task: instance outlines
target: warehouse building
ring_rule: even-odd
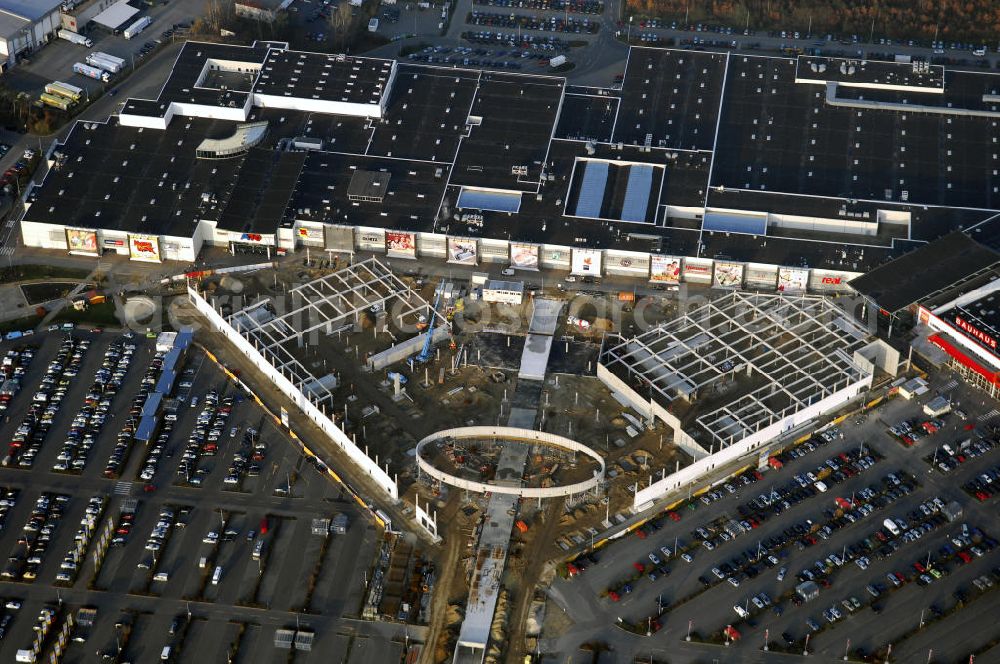
[[[61,24],[60,12],[61,0],[1,0],[0,5],[0,71],[4,71],[15,64],[19,58],[27,55],[44,45],[54,37]]]
[[[207,243],[234,251],[291,252],[305,248],[334,253],[375,252],[398,258],[435,258],[463,265],[504,265],[518,270],[557,269],[585,278],[626,275],[666,289],[685,283],[768,292],[849,292],[849,280],[959,228],[975,233],[1000,209],[1000,156],[974,146],[999,139],[1000,82],[988,75],[921,65],[808,57],[772,57],[632,47],[621,90],[576,89],[560,77],[442,68],[370,58],[291,51],[285,44],[261,43],[248,47],[188,42],[156,99],[131,99],[102,127],[120,147],[152,140],[145,132],[164,134],[190,154],[176,154],[174,163],[206,162],[203,177],[173,181],[170,170],[149,173],[154,185],[201,192],[196,209],[184,194],[177,225],[163,238],[185,238],[183,256]],[[110,234],[141,233],[139,219],[162,213],[130,209],[141,201],[102,189],[108,208],[55,215],[60,200],[73,194],[56,172],[31,193],[24,241],[31,246],[59,247],[67,225]],[[80,153],[106,153],[105,143],[79,141],[80,124],[58,151],[71,161],[104,161],[104,178],[129,177],[110,166],[123,162]]]

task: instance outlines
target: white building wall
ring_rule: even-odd
[[[360,449],[321,409],[317,407],[281,372],[271,365],[245,337],[228,324],[224,318],[194,289],[188,288],[189,299],[215,330],[221,334],[252,362],[257,368],[317,426],[384,492],[393,500],[398,500],[398,489],[395,480]]]
[[[872,376],[868,375],[863,379],[845,386],[824,399],[784,419],[758,431],[716,453],[699,460],[686,467],[639,491],[635,495],[633,509],[643,509],[650,503],[670,492],[697,481],[715,468],[731,463],[745,456],[787,432],[811,420],[842,406],[870,388]]]
[[[509,243],[505,240],[500,240],[482,239],[479,243],[479,263],[508,263],[510,254]]]
[[[445,259],[447,255],[447,239],[445,235],[433,233],[417,233],[417,244],[418,252],[421,257],[431,257]]]
[[[142,115],[123,113],[119,113],[119,123],[124,126],[137,127],[159,130],[165,130],[173,117],[174,111],[173,104],[169,104],[163,117],[154,117]]]
[[[666,207],[666,215],[669,217],[684,219],[698,219],[704,213],[705,209],[704,207],[695,207],[671,205],[667,204]]]
[[[559,245],[542,245],[540,249],[539,260],[539,265],[544,268],[563,269],[569,270],[571,263],[571,248]]]
[[[369,104],[288,97],[253,93],[253,103],[256,107],[285,109],[328,114],[382,118],[382,108],[379,102]]]
[[[803,230],[873,236],[877,234],[878,228],[877,219],[837,218],[818,217],[776,213],[768,213],[768,225],[788,229]]]
[[[809,276],[808,291],[816,293],[845,292],[852,292],[848,284],[853,278],[861,275],[862,273],[847,271],[812,269]]]
[[[60,224],[52,224],[37,222],[21,221],[22,241],[26,247],[49,249],[68,250],[64,226]]]
[[[158,239],[161,253],[161,259],[166,260],[173,260],[189,262],[194,262],[196,258],[197,254],[194,247],[194,241],[193,237],[160,236]]]

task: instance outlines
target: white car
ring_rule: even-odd
[[[749,615],[745,608],[739,605],[734,605],[734,610],[740,618],[746,619]]]

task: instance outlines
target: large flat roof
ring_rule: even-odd
[[[631,47],[621,92],[621,104],[612,140],[642,146],[648,138],[652,147],[712,150],[715,138],[715,131],[726,68],[727,54],[641,47]]]
[[[193,118],[185,118],[162,131],[128,127],[115,123],[77,122],[58,151],[63,155],[31,197],[25,220],[70,226],[122,230],[130,232],[192,237],[199,219],[217,220],[228,202],[243,161],[242,157],[227,159],[199,159],[194,155],[198,146],[207,136],[221,138],[232,134],[234,123]]]
[[[271,49],[266,57],[254,87],[256,93],[276,96],[357,104],[378,104],[387,88],[393,65],[393,60],[278,49]]]
[[[966,233],[955,231],[852,280],[850,284],[853,289],[876,303],[880,308],[893,313],[959,284],[983,271],[1000,267],[1000,254],[972,239]]]
[[[163,86],[155,99],[127,99],[121,112],[154,117],[163,117],[170,103],[174,102],[223,107],[242,107],[246,104],[256,73],[267,57],[268,50],[266,46],[251,47],[188,41],[184,44]],[[208,62],[213,60],[221,62],[246,64],[248,71],[244,72],[242,81],[230,80],[216,82],[202,78],[211,68]]]
[[[375,127],[367,153],[389,157],[446,162],[453,162],[476,92],[480,73],[466,70],[452,70],[414,65],[399,65],[383,117]]]
[[[225,229],[272,233],[272,226],[301,220],[569,246],[627,250],[864,272],[957,229],[971,229],[981,243],[997,242],[999,222],[977,227],[1000,209],[1000,154],[982,146],[1000,138],[1000,77],[991,74],[920,68],[870,61],[840,76],[863,82],[900,82],[903,89],[840,87],[832,106],[824,83],[795,82],[804,65],[811,73],[816,60],[639,47],[630,50],[621,90],[571,86],[558,77],[393,63],[385,60],[292,51],[280,44],[260,43],[250,47],[187,42],[156,100],[126,100],[125,112],[162,116],[171,101],[240,108],[255,93],[381,105],[379,119],[281,108],[250,108],[250,119],[269,122],[267,139],[247,156],[227,163],[215,191],[240,193],[209,215]],[[389,173],[389,193],[380,203],[349,201],[345,190],[357,169]],[[608,174],[596,214],[580,214],[586,162],[607,162]],[[322,141],[321,150],[305,156],[270,156],[299,136]],[[225,135],[222,126],[184,118],[182,107],[174,121],[204,138]],[[74,145],[102,164],[105,144]],[[905,85],[943,81],[944,92],[913,91]],[[838,105],[873,100],[896,105],[875,109]],[[45,184],[40,194],[56,205],[63,196]],[[108,175],[131,176],[105,165]],[[136,209],[123,217],[156,214]],[[126,209],[131,195],[115,201]]]
[[[557,120],[565,83],[565,79],[483,72],[480,76],[471,110],[469,136],[462,139],[451,180],[453,184],[525,191],[533,191],[537,189],[554,126]]]
[[[827,103],[825,87],[796,82],[797,59],[732,55],[729,60],[725,101],[720,124],[711,185],[736,189],[883,202],[988,209],[1000,208],[1000,153],[982,148],[983,137],[996,133],[996,118],[832,106]],[[982,95],[1000,84],[993,75],[959,75],[947,73],[943,95],[840,87],[837,96],[948,107],[983,106]]]
[[[31,21],[36,21],[60,7],[62,0],[0,0],[0,14],[5,14],[14,16]]]

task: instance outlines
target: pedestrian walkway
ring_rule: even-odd
[[[514,495],[493,493],[490,497],[477,547],[476,564],[467,601],[465,618],[462,624],[453,660],[453,664],[480,664],[484,659],[506,562],[512,528],[517,517],[519,498]],[[518,382],[515,387],[512,404],[535,404],[534,409],[514,405],[507,418],[507,426],[533,429],[538,415],[537,380],[543,380],[551,347],[551,343],[535,351],[524,353]],[[503,447],[497,464],[496,483],[511,486],[521,486],[529,446],[520,444]],[[541,300],[536,303],[530,329],[552,329],[562,306],[561,301]],[[523,365],[528,361],[535,366],[526,378]]]

